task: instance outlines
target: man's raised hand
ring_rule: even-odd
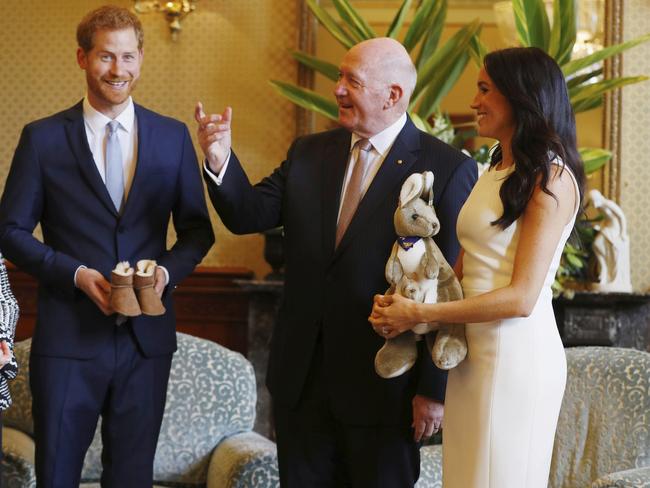
[[[197,132],[199,143],[207,160],[208,165],[211,171],[216,174],[220,172],[230,153],[231,143],[231,131],[232,107],[226,107],[222,114],[214,114],[206,115],[201,102],[197,102],[195,109],[195,116],[198,126]]]

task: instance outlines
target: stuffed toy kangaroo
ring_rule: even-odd
[[[439,230],[439,221],[433,207],[433,173],[428,171],[421,174],[416,173],[409,176],[402,186],[398,207],[394,215],[394,225],[398,238],[386,265],[385,276],[390,285],[386,294],[398,294],[422,303],[434,303],[462,299],[462,290],[453,270],[432,238]],[[431,324],[423,323],[392,339],[387,339],[384,345],[377,353],[375,359],[375,370],[382,378],[391,378],[401,375],[413,366],[417,358],[417,342],[426,335],[427,344],[431,351],[433,361],[439,368],[447,370],[456,366],[465,358],[467,351],[464,324],[441,324],[436,335]]]

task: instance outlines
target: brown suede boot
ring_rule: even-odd
[[[130,266],[128,262],[121,262],[112,270],[111,277],[111,289],[110,304],[115,311],[127,317],[133,317],[141,315],[141,311],[133,289],[134,271]]]
[[[167,312],[154,288],[156,265],[155,260],[141,260],[137,262],[137,271],[134,278],[134,288],[143,314],[151,316],[157,316],[162,315]]]

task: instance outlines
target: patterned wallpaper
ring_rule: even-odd
[[[145,30],[145,59],[141,81],[135,94],[136,101],[152,109],[185,121],[193,133],[192,112],[194,102],[200,98],[209,109],[219,110],[228,103],[234,107],[234,146],[254,181],[267,174],[282,160],[295,132],[293,106],[275,94],[266,80],[274,78],[292,81],[296,78],[296,67],[286,53],[297,45],[298,1],[274,0],[253,1],[201,0],[197,10],[185,19],[178,43],[170,42],[167,26],[160,14],[141,15]],[[70,106],[84,95],[84,76],[75,61],[75,27],[85,12],[105,2],[96,0],[4,0],[5,18],[0,35],[0,63],[5,80],[0,121],[0,191],[3,186],[21,128],[25,123]],[[625,88],[623,92],[621,194],[621,204],[628,218],[631,237],[632,274],[634,289],[645,290],[650,287],[650,268],[644,243],[650,241],[650,165],[647,161],[650,150],[650,115],[647,109],[650,92],[649,82]],[[269,270],[262,257],[262,238],[258,236],[232,236],[221,224],[217,216],[211,212],[218,241],[202,264],[211,265],[246,266],[262,276]],[[626,0],[624,10],[624,37],[630,39],[650,31],[650,3],[645,0]],[[650,43],[624,54],[625,75],[650,74]],[[117,5],[132,6],[130,0],[113,0]],[[456,0],[459,5],[467,0]]]
[[[158,112],[183,120],[194,134],[193,107],[199,98],[209,110],[220,111],[227,103],[233,107],[234,147],[254,182],[267,174],[283,159],[295,132],[295,113],[293,105],[276,95],[267,80],[271,78],[292,81],[296,79],[296,67],[287,53],[297,47],[299,2],[282,0],[246,1],[218,0],[201,0],[196,10],[184,20],[182,33],[177,43],[170,42],[167,24],[161,14],[153,13],[140,16],[145,30],[145,56],[142,75],[134,96],[137,102]],[[0,190],[2,190],[21,129],[28,122],[71,106],[83,96],[85,88],[84,77],[75,60],[76,43],[75,36],[76,25],[86,12],[106,2],[94,0],[3,0],[4,18],[0,36],[0,64],[5,82],[0,121]],[[262,276],[270,269],[263,260],[261,236],[233,236],[222,225],[216,215],[211,213],[218,242],[203,261],[204,265],[246,266]],[[134,2],[127,0],[112,0],[116,4],[131,8]]]
[[[650,286],[650,258],[648,254],[648,242],[650,242],[650,134],[650,82],[643,83],[627,87],[623,90],[622,107],[621,188],[621,206],[627,216],[631,247],[631,266],[633,289],[645,292]],[[624,0],[624,37],[625,41],[650,32],[650,3],[646,0]],[[650,76],[650,44],[646,43],[625,53],[623,60],[624,75],[628,76],[644,74]]]

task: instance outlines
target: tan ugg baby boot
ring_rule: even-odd
[[[110,304],[115,311],[127,317],[134,317],[140,315],[141,311],[133,289],[134,271],[130,266],[128,262],[124,261],[117,264],[111,273],[111,287]]]
[[[143,314],[153,316],[163,315],[166,310],[154,288],[156,265],[156,261],[152,260],[139,260],[136,265],[137,271],[134,280],[134,288]]]

